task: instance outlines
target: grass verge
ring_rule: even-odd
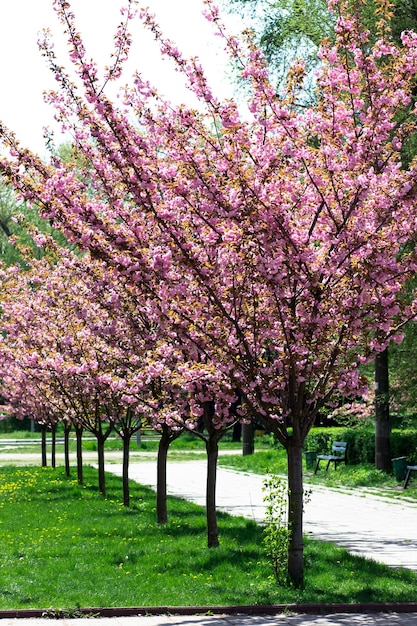
[[[169,524],[159,527],[155,522],[155,493],[132,482],[132,508],[126,509],[120,505],[121,479],[112,475],[107,476],[108,498],[104,500],[96,491],[96,471],[85,467],[86,484],[81,488],[73,478],[66,478],[62,469],[6,466],[0,469],[0,530],[1,534],[0,609],[34,608],[69,609],[90,606],[155,606],[300,603],[414,601],[417,578],[411,571],[397,570],[350,555],[343,549],[316,541],[306,541],[306,585],[304,590],[277,587],[262,549],[262,529],[253,522],[224,514],[219,514],[220,548],[209,550],[206,546],[205,513],[202,508],[179,499],[169,498]]]

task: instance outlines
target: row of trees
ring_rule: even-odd
[[[75,329],[48,353],[47,330],[40,333],[23,371],[12,372],[7,385],[32,371],[45,380],[44,397],[61,369],[72,390],[60,410],[82,414],[82,405],[96,397],[86,372],[104,386],[95,411],[115,423],[130,410],[132,416],[157,412],[167,426],[180,420],[192,427],[201,416],[212,426],[208,436],[209,472],[215,458],[219,434],[236,420],[260,420],[287,449],[290,529],[288,573],[293,585],[302,585],[304,576],[302,526],[303,497],[302,458],[303,443],[318,414],[335,393],[358,394],[364,384],[359,366],[385,349],[391,340],[401,341],[403,325],[417,314],[414,291],[405,289],[416,269],[415,235],[417,218],[416,164],[413,159],[403,168],[400,149],[417,124],[412,104],[417,66],[417,36],[405,32],[398,47],[390,36],[384,2],[376,2],[380,17],[374,37],[364,27],[360,12],[343,0],[329,2],[336,23],[334,40],[321,45],[317,99],[307,107],[300,93],[305,74],[302,62],[292,64],[284,91],[278,96],[262,54],[250,38],[240,40],[226,34],[215,6],[207,0],[207,15],[221,35],[248,88],[247,109],[241,110],[236,102],[216,99],[197,59],[185,59],[174,44],[164,39],[153,17],[129,1],[125,21],[116,32],[114,62],[101,77],[86,52],[67,1],[55,0],[54,4],[67,35],[71,61],[78,77],[73,81],[57,63],[48,36],[40,46],[59,84],[56,92],[47,95],[64,127],[73,133],[74,163],[55,155],[48,164],[21,146],[11,131],[1,124],[0,133],[6,151],[0,158],[0,171],[27,202],[35,204],[43,217],[89,254],[83,258],[82,285],[71,289],[68,280],[58,280],[71,294],[65,302],[64,325]],[[142,19],[200,100],[201,110],[171,106],[137,73],[116,104],[106,95],[106,85],[119,79],[131,42],[126,28],[130,19]],[[19,340],[35,318],[47,317],[51,326],[58,321],[46,311],[54,309],[35,300],[54,278],[22,279],[37,304],[14,328],[18,314],[14,308],[7,322],[5,347]],[[107,378],[95,370],[107,358],[116,370]],[[114,401],[114,390],[123,389],[121,408]],[[90,292],[103,302],[98,312]],[[86,297],[87,305],[76,304],[79,293]],[[13,409],[21,404],[17,393]]]
[[[32,267],[21,274],[14,265],[2,272],[2,292],[3,334],[0,369],[3,396],[7,398],[6,413],[22,418],[30,417],[40,425],[43,433],[51,429],[54,443],[57,425],[63,423],[66,443],[72,427],[77,435],[78,479],[82,482],[81,436],[86,430],[95,436],[97,442],[99,487],[102,494],[106,494],[104,463],[104,445],[111,432],[115,430],[123,442],[123,502],[128,507],[130,503],[128,475],[130,442],[133,434],[143,425],[152,426],[160,435],[158,463],[157,518],[159,523],[167,522],[166,489],[166,467],[169,444],[187,428],[206,442],[208,457],[207,516],[209,546],[218,545],[215,493],[218,443],[224,433],[238,421],[236,405],[230,404],[230,419],[217,423],[215,402],[196,400],[194,373],[190,377],[187,364],[172,348],[161,342],[162,330],[150,322],[143,300],[137,298],[135,288],[100,262],[87,256],[80,258],[68,250],[58,249],[52,238],[39,234],[35,238],[47,254],[40,260],[32,260]],[[65,464],[69,473],[68,445]]]

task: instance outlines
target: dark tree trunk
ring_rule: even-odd
[[[242,424],[242,453],[245,457],[245,455],[250,455],[254,453],[254,430],[253,425],[251,422],[248,424]]]
[[[293,435],[289,441],[287,450],[288,458],[288,511],[289,533],[288,564],[288,577],[291,584],[296,588],[302,587],[304,583],[303,529],[303,481],[302,458],[302,444],[301,440]]]
[[[241,442],[242,426],[243,425],[239,422],[238,422],[234,425],[232,433],[232,441],[235,442]]]
[[[83,485],[83,464],[82,443],[83,427],[77,425],[75,426],[76,434],[76,445],[77,467],[77,476],[78,484]]]
[[[130,505],[129,474],[129,462],[130,442],[132,433],[125,433],[123,437],[123,494],[123,502],[124,506],[129,507]]]
[[[47,445],[46,432],[47,430],[46,426],[42,425],[41,430],[41,459],[42,467],[47,467]]]
[[[157,473],[157,500],[156,504],[157,512],[157,524],[164,524],[168,522],[167,503],[167,462],[168,452],[170,444],[180,436],[184,429],[182,428],[174,430],[165,424],[161,425],[162,430],[158,448]]]
[[[105,467],[104,452],[104,446],[106,438],[101,432],[96,434],[97,442],[98,468],[98,478],[99,490],[104,497],[106,497]]]
[[[56,468],[56,431],[57,427],[55,423],[51,428],[51,464],[52,468]]]
[[[389,472],[391,468],[390,433],[391,433],[389,403],[389,381],[388,358],[388,348],[382,352],[377,354],[375,360],[375,468]]]
[[[163,429],[158,448],[157,471],[157,497],[156,501],[157,515],[157,524],[164,524],[168,522],[167,505],[167,459],[169,446],[171,441],[169,435],[168,428]]]
[[[207,472],[206,495],[206,511],[208,548],[217,547],[219,543],[216,504],[216,481],[217,471],[218,449],[218,437],[211,437],[206,441],[207,459]]]
[[[70,471],[69,448],[69,438],[71,427],[71,425],[65,422],[64,427],[64,456],[65,472],[67,477],[71,476],[70,475]]]

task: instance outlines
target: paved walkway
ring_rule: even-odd
[[[363,490],[345,491],[309,485],[312,493],[305,506],[304,523],[304,532],[315,538],[333,542],[344,547],[354,554],[374,559],[394,567],[403,566],[417,571],[417,503],[399,501],[372,495]],[[218,471],[217,488],[217,507],[234,515],[241,515],[259,522],[264,519],[264,508],[262,488],[263,476],[238,472],[220,467]],[[187,462],[168,462],[167,478],[169,494],[182,497],[204,506],[205,498],[206,461],[189,461]],[[156,461],[130,464],[130,477],[138,482],[156,488]],[[122,468],[121,464],[108,464],[107,469],[121,476]]]

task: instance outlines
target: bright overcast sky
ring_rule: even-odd
[[[51,28],[56,42],[56,49],[63,63],[67,64],[62,44],[65,40],[61,26],[52,8],[52,0],[26,0],[10,1],[2,0],[0,6],[0,76],[1,80],[0,119],[15,132],[24,145],[44,154],[42,127],[51,125],[53,110],[43,103],[42,91],[54,87],[54,80],[37,48],[38,33],[45,27]],[[155,14],[165,34],[174,41],[185,55],[199,56],[209,76],[211,83],[218,94],[228,96],[233,94],[226,77],[227,63],[221,40],[213,34],[212,26],[202,15],[203,5],[202,0],[144,0],[142,4],[150,7]],[[112,46],[113,33],[121,20],[120,9],[125,0],[70,0],[89,55],[105,65],[108,61]],[[143,28],[139,20],[135,18],[130,27],[135,45],[129,75],[136,68],[172,101],[184,101],[187,97],[187,91],[179,86],[178,77],[167,61],[162,62],[151,36]],[[233,32],[237,33],[240,29],[235,18],[233,22]],[[230,16],[225,16],[225,21],[231,22]]]

